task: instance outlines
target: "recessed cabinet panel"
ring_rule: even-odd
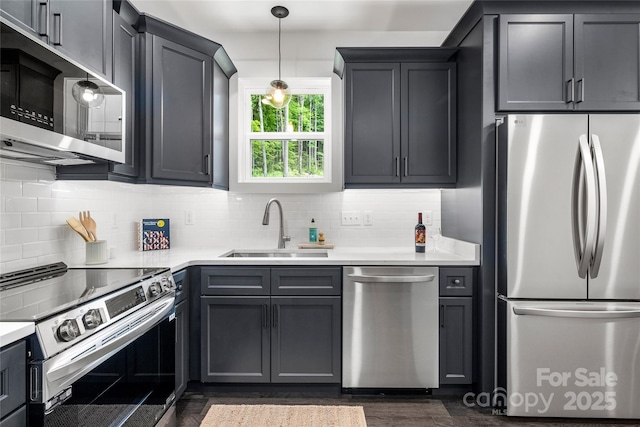
[[[301,268],[297,267],[280,267],[271,269],[271,295],[341,295],[341,267],[331,267],[309,268],[305,267]]]
[[[640,110],[640,15],[575,15],[575,55],[576,97],[576,110],[602,110],[606,109],[623,110]]]
[[[207,382],[240,382],[257,383],[270,381],[269,367],[270,333],[270,297],[202,297],[202,329],[203,333],[202,356],[202,367],[201,380]]]
[[[340,340],[335,338],[340,336],[341,301],[340,297],[272,297],[272,308],[275,312],[275,320],[272,328],[271,361],[271,381],[275,383],[339,383],[341,379],[340,363],[341,359]]]
[[[210,182],[212,140],[212,58],[199,52],[153,35],[153,130],[152,177],[169,179]]]
[[[402,183],[455,183],[456,179],[456,63],[402,63],[401,67],[402,103],[401,123]]]
[[[572,87],[571,79],[573,75],[573,15],[500,15],[499,52],[499,91],[498,110],[517,110],[572,109],[570,102],[573,95],[569,93]]]
[[[400,64],[355,63],[346,65],[346,115],[345,138],[345,180],[349,183],[392,183],[400,181],[400,124],[399,120],[400,104]]]
[[[270,291],[270,269],[257,267],[230,268],[220,267],[202,267],[201,272],[202,294],[205,295],[269,295]]]
[[[472,384],[473,343],[472,334],[473,329],[472,316],[472,298],[440,298],[440,384]]]

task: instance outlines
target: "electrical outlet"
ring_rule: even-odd
[[[373,224],[373,215],[372,211],[364,211],[363,214],[363,222],[364,226],[372,226]]]
[[[195,213],[192,211],[186,211],[185,214],[185,225],[194,225],[195,223]]]
[[[425,211],[424,214],[424,224],[425,226],[429,226],[433,225],[433,212],[431,211]]]
[[[341,222],[343,226],[355,226],[360,225],[361,221],[360,216],[361,218],[361,216],[360,212],[354,211],[342,211],[342,217],[341,215],[342,220]]]
[[[118,228],[119,226],[119,218],[117,213],[112,213],[111,218],[111,228]]]

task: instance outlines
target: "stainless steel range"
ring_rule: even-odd
[[[136,425],[155,425],[175,398],[173,344],[175,337],[175,326],[170,315],[173,309],[176,286],[168,269],[69,269],[61,263],[0,275],[0,321],[35,321],[36,333],[28,339],[29,361],[28,376],[29,424],[35,425],[121,425],[136,418]]]

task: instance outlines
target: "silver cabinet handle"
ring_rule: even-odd
[[[607,190],[604,160],[600,141],[598,135],[592,134],[591,139],[591,148],[594,159],[595,173],[597,184],[596,188],[597,192],[597,232],[594,243],[594,251],[590,275],[593,278],[597,277],[602,259],[604,243],[606,234],[607,212]]]
[[[579,96],[576,101],[576,103],[579,103],[584,101],[585,99],[584,92],[585,80],[586,79],[582,78],[581,79],[577,81],[578,88],[578,92],[577,90]]]
[[[576,79],[572,78],[567,82],[567,103],[572,103],[574,102],[575,84],[575,80]]]
[[[400,161],[399,157],[395,157],[396,167],[396,177],[399,177],[400,175],[400,170],[399,172],[400,166]]]
[[[404,157],[404,176],[407,177],[408,175],[408,158],[406,157]]]
[[[62,14],[60,13],[55,13],[53,14],[54,26],[54,32],[56,35],[56,37],[53,43],[53,45],[58,46],[62,46],[63,43],[62,38]],[[56,24],[57,21],[57,26]]]
[[[574,171],[572,194],[572,218],[574,249],[579,277],[585,278],[591,261],[596,230],[597,212],[596,196],[595,175],[590,149],[587,140],[586,135],[580,135],[579,140]],[[584,211],[581,205],[581,196],[583,192],[583,182],[586,182],[586,218],[583,222],[584,215]]]
[[[605,319],[628,318],[633,318],[640,317],[640,310],[584,310],[562,309],[541,308],[523,307],[514,307],[513,310],[515,315],[531,315],[549,317],[578,318]]]
[[[207,175],[211,175],[211,167],[210,156],[211,155],[207,154],[204,156],[205,168],[205,174]]]
[[[348,277],[357,282],[366,283],[412,283],[429,282],[434,281],[435,275],[419,276],[384,276],[362,275],[349,274]]]
[[[38,5],[39,8],[38,13],[38,20],[39,36],[49,36],[49,0],[44,1],[40,1]],[[43,23],[44,21],[44,31],[42,31]]]

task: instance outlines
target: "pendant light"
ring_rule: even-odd
[[[267,90],[267,94],[262,98],[262,103],[269,105],[277,109],[281,109],[287,106],[291,99],[291,94],[288,88],[288,84],[281,79],[281,20],[289,15],[289,12],[287,8],[283,6],[274,6],[271,10],[272,15],[278,18],[278,79],[271,81],[270,85]]]
[[[75,83],[72,88],[72,96],[79,104],[88,108],[95,108],[100,106],[104,101],[104,94],[98,85],[90,81],[87,74],[86,80],[82,80]]]

